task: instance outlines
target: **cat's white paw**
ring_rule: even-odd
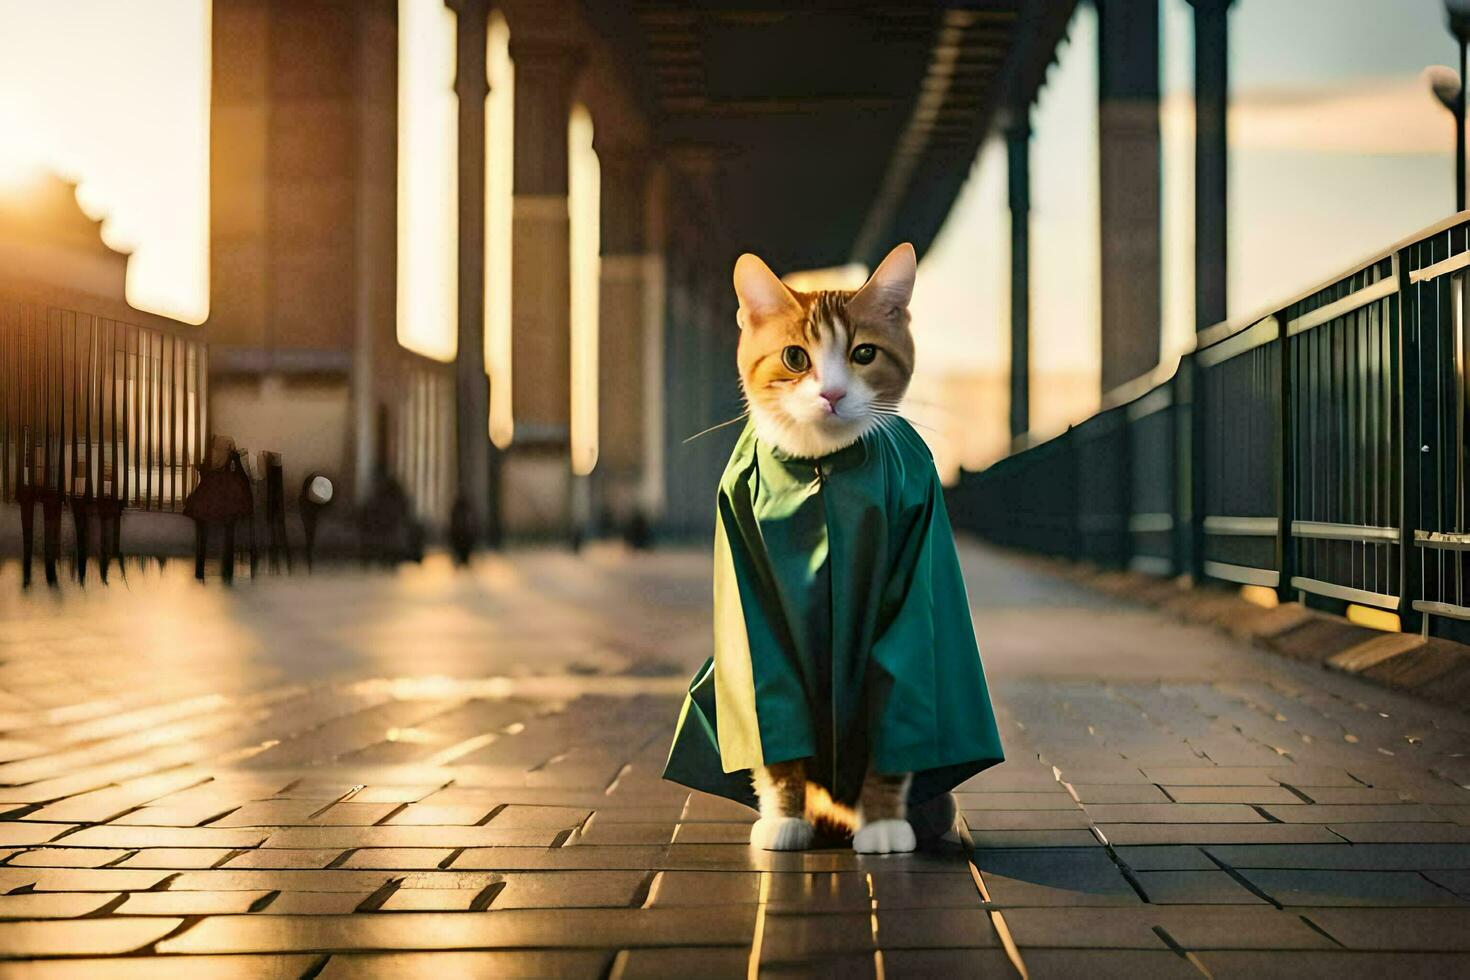
[[[783,851],[806,850],[812,845],[814,838],[814,829],[812,824],[806,820],[798,817],[769,817],[760,819],[752,826],[750,841],[752,846],[768,850]]]
[[[855,834],[853,840],[853,848],[856,853],[873,854],[908,853],[916,848],[916,838],[913,828],[906,819],[886,819],[865,824]]]

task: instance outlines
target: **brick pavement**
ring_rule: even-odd
[[[1010,761],[961,787],[962,843],[911,856],[861,858],[841,849],[795,854],[752,852],[743,842],[752,813],[657,779],[683,683],[708,646],[707,561],[698,554],[531,553],[486,560],[465,576],[438,562],[385,575],[342,570],[223,589],[192,584],[184,567],[130,569],[127,586],[21,596],[12,566],[0,578],[0,977],[723,976],[919,976],[1428,976],[1466,972],[1470,958],[1470,718],[1243,648],[1219,634],[1121,604],[971,546],[963,555]]]

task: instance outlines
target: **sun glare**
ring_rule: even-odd
[[[399,0],[398,252],[397,337],[404,347],[437,360],[452,361],[457,351],[457,217],[456,213],[458,140],[454,83],[456,31],[454,13],[440,0]]]
[[[492,11],[489,22],[487,62],[490,90],[486,108],[486,259],[485,282],[486,366],[490,381],[489,435],[493,443],[502,450],[511,444],[514,433],[512,406],[512,237],[514,148],[514,66],[509,54],[509,30],[500,11]]]
[[[126,300],[133,307],[195,324],[204,322],[209,313],[209,138],[211,47],[211,5],[209,0],[154,0],[144,6],[107,0],[70,0],[65,4],[45,4],[27,0],[0,0],[0,194],[24,194],[50,172],[76,184],[79,207],[94,220],[102,220],[101,239],[112,249],[131,253],[126,271]]]
[[[571,468],[577,476],[592,473],[598,459],[598,368],[600,265],[600,167],[593,146],[593,122],[587,108],[577,104],[570,115],[568,132],[571,283]]]

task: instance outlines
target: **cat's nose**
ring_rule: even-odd
[[[827,403],[829,411],[835,411],[837,404],[846,396],[846,390],[843,388],[828,388],[820,391],[819,396]]]

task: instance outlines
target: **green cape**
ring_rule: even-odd
[[[909,802],[921,803],[1003,759],[941,488],[928,448],[908,424],[895,418],[855,444],[821,459],[795,459],[758,440],[749,424],[737,442],[720,483],[714,547],[715,654],[695,676],[684,704],[664,775],[671,781],[754,806],[750,769],[806,757],[809,779],[825,787],[838,802],[855,803],[870,760],[878,773],[915,773]]]

